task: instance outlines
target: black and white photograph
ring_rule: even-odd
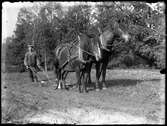
[[[165,92],[166,58],[166,33],[165,4],[163,1],[159,2],[133,1],[61,1],[7,2],[2,2],[2,29],[1,52],[1,124],[70,124],[74,125],[91,124],[95,125],[106,124],[114,125],[115,124],[165,124]]]

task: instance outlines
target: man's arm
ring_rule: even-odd
[[[28,70],[27,58],[27,54],[26,52],[24,60],[24,64]]]
[[[36,63],[38,64],[36,64],[41,71],[40,61],[36,52],[35,51]]]
[[[37,60],[37,65],[40,69],[41,65],[40,67],[40,62],[38,58],[38,56],[36,60]]]

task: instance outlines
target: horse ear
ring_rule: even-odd
[[[103,33],[102,32],[100,28],[99,26],[98,29],[99,33]]]
[[[80,43],[80,36],[78,34],[78,39]]]

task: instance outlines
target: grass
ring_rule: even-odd
[[[63,91],[55,92],[51,85],[47,87],[41,87],[35,83],[31,83],[27,73],[2,73],[2,83],[1,87],[2,91],[2,123],[14,122],[17,123],[17,120],[24,118],[27,114],[36,112],[44,109],[49,108],[55,104],[55,107],[61,107],[56,99],[57,97],[61,98],[65,102],[69,101],[71,97],[71,103],[75,104],[75,100],[81,104],[86,105],[90,105],[90,104],[102,107],[110,108],[110,103],[112,103],[112,107],[117,107],[118,103],[114,103],[114,98],[120,101],[124,101],[127,103],[121,106],[131,106],[129,109],[125,110],[126,112],[130,112],[134,114],[138,113],[145,113],[149,119],[153,119],[156,117],[150,115],[153,115],[153,109],[157,108],[154,103],[159,104],[158,98],[159,100],[158,91],[159,93],[160,80],[161,76],[158,70],[148,70],[144,69],[144,70],[139,69],[137,70],[129,69],[124,70],[122,69],[118,70],[107,70],[106,82],[109,88],[109,91],[95,92],[90,92],[86,95],[82,94],[78,94],[78,92],[68,91],[70,92],[61,92]],[[76,74],[72,73],[68,76],[67,80],[72,83],[76,83],[75,75]],[[137,111],[130,108],[132,107],[140,106],[141,104],[141,109]],[[92,70],[92,81],[95,82],[95,72],[96,71]],[[50,79],[54,78],[54,73],[50,71],[48,72]],[[42,79],[46,79],[46,77],[40,73]],[[80,96],[80,102],[74,96]],[[104,97],[112,97],[107,101]],[[104,100],[103,105],[100,101]],[[123,110],[123,107],[118,109]],[[55,95],[59,93],[59,96]],[[147,111],[143,108],[147,108]],[[154,111],[154,115],[156,114]]]

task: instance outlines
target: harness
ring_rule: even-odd
[[[72,60],[76,58],[78,56],[75,56],[71,57],[70,54],[70,49],[72,48],[69,44],[65,43],[67,44],[62,44],[61,46],[57,48],[56,52],[56,56],[57,56],[59,60],[61,55],[61,54],[66,48],[68,51],[68,53],[67,58],[68,56],[67,61],[64,62],[60,67],[60,69],[64,68],[67,64],[68,63]]]
[[[105,44],[102,43],[102,35],[100,38],[101,46],[101,48],[109,52],[111,51],[103,45]]]
[[[107,48],[108,47],[112,47],[115,40],[119,39],[119,37],[117,36],[113,36],[112,41],[111,39],[112,43],[113,44],[107,44],[107,46],[106,48],[103,43],[102,41],[102,37],[104,36],[101,36],[100,38],[101,46],[102,44],[101,48],[109,52],[111,51]],[[118,40],[121,41],[123,40]],[[119,45],[118,43],[117,46]]]
[[[73,56],[69,55],[72,54],[70,52],[71,48],[75,46],[75,47],[79,49],[79,56],[80,58],[80,51],[84,52],[90,55],[90,56],[97,57],[95,55],[83,49],[75,43],[78,42],[79,42],[80,45],[80,38],[78,35],[78,40],[76,39],[69,43],[62,44],[60,47],[59,46],[56,52],[56,55],[60,58],[61,51],[62,53],[66,48],[68,51],[68,56],[67,61],[66,61],[62,64],[60,68],[64,68],[69,62],[77,58],[78,56]],[[98,45],[98,51],[101,56],[100,48],[102,47],[102,49],[104,49],[108,51],[111,51],[103,46],[100,46],[98,43],[97,47]],[[81,60],[84,64],[85,63],[90,62],[90,60],[83,60],[85,61]],[[91,44],[92,43],[92,39],[94,38],[91,38],[88,36],[91,40]],[[101,43],[102,45],[102,42]]]

